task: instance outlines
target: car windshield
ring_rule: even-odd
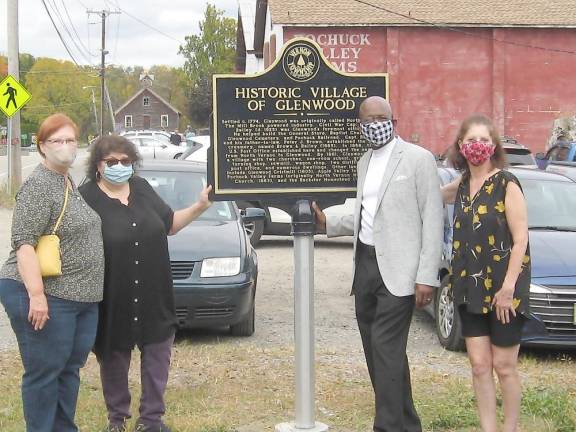
[[[522,185],[527,203],[529,228],[534,229],[556,229],[572,231],[576,229],[576,183],[570,182],[523,180]]]
[[[196,202],[202,189],[205,187],[207,181],[205,173],[177,171],[179,172],[145,171],[140,171],[139,175],[147,180],[160,197],[174,210],[179,210],[187,207]],[[230,202],[214,202],[212,206],[201,215],[197,220],[208,220],[229,221],[235,219],[235,213]]]

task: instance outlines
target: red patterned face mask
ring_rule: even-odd
[[[476,166],[482,165],[486,161],[491,158],[495,150],[495,146],[491,142],[487,141],[474,140],[476,141],[467,141],[461,144],[460,149],[460,153],[472,164]]]

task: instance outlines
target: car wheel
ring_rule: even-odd
[[[182,153],[177,153],[174,157],[174,159],[180,159],[180,158],[182,155]]]
[[[257,221],[244,223],[244,227],[247,234],[250,240],[251,245],[254,247],[258,244],[261,237],[263,235],[265,222],[262,219]],[[248,202],[241,201],[236,203],[240,209],[244,209],[255,206]]]
[[[255,304],[253,303],[250,311],[247,318],[239,323],[231,326],[231,334],[234,336],[247,337],[253,335],[255,328]]]
[[[436,330],[438,338],[442,346],[451,351],[463,351],[465,347],[464,340],[462,334],[460,316],[457,311],[454,304],[452,290],[449,286],[450,275],[445,275],[442,280],[440,288],[437,291],[435,305],[435,314]]]

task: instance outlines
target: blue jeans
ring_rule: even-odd
[[[28,294],[23,284],[11,279],[0,279],[0,300],[5,309],[17,338],[24,369],[22,381],[22,392],[23,408],[27,432],[74,432],[79,431],[74,421],[80,381],[79,370],[85,363],[95,341],[98,317],[98,304],[78,302],[47,296],[49,319],[42,330],[35,331],[28,320],[29,302]]]

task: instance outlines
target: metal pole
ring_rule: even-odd
[[[323,432],[328,431],[328,426],[322,423],[315,422],[315,363],[314,304],[314,241],[315,225],[310,201],[300,199],[295,205],[292,217],[292,233],[294,237],[294,268],[295,348],[295,421],[276,425],[276,432],[296,432],[300,431],[313,432]]]
[[[110,115],[112,127],[112,132],[115,132],[115,122],[114,113],[110,96],[107,85],[105,83],[105,93],[107,101],[109,113]]]
[[[105,91],[105,57],[106,53],[105,48],[105,31],[106,11],[102,10],[101,15],[102,22],[101,39],[101,68],[100,72],[101,78],[101,96],[100,119],[101,120],[100,127],[100,137],[104,136],[104,113]]]
[[[93,113],[94,113],[96,129],[99,130],[99,124],[96,105],[95,99],[95,95],[94,88],[91,88],[91,92],[93,109]]]
[[[20,119],[20,110],[8,120],[9,133],[7,143],[8,171],[8,192],[11,194],[20,187],[22,180],[20,138],[21,134]],[[19,45],[18,22],[18,0],[7,0],[7,16],[8,74],[19,81]]]
[[[10,117],[7,120],[7,190],[9,195],[13,194],[12,193],[12,180],[11,182],[12,176],[12,148],[11,144],[12,136],[12,122]]]
[[[313,428],[315,424],[314,399],[315,392],[314,341],[314,320],[313,295],[314,277],[313,273],[314,257],[314,240],[312,235],[294,235],[295,290],[295,340],[296,350],[295,355],[296,387],[295,414],[296,420],[295,424],[296,428],[305,429]]]

